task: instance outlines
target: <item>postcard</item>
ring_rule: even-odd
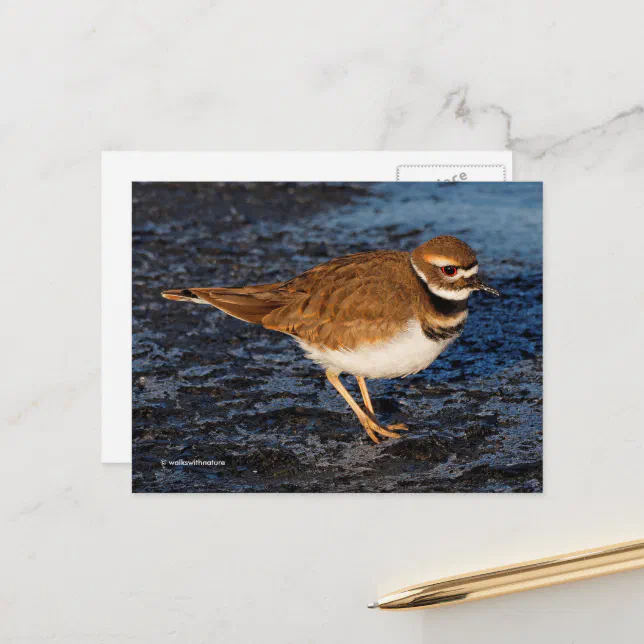
[[[348,181],[361,182],[384,181],[512,181],[512,156],[510,152],[469,152],[383,151],[374,152],[104,152],[102,158],[102,435],[101,460],[105,463],[131,463],[132,437],[132,390],[130,385],[132,368],[132,187],[134,182],[293,181]]]
[[[460,181],[451,177],[439,182],[407,181],[139,181],[132,184],[132,354],[131,358],[132,488],[136,492],[542,492],[542,183]]]

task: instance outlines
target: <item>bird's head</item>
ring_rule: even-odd
[[[498,296],[499,292],[495,289],[483,283],[478,276],[479,267],[477,258],[474,252],[467,244],[452,236],[439,236],[421,245],[412,252],[412,265],[419,278],[425,282],[430,292],[438,297],[449,300],[466,300],[471,292],[478,290]]]

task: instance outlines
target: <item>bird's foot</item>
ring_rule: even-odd
[[[366,418],[362,423],[367,433],[373,442],[377,443],[381,442],[375,434],[391,438],[400,438],[400,434],[390,431],[394,429],[399,430],[408,430],[408,428],[402,423],[390,425],[384,427],[376,421],[369,418]]]

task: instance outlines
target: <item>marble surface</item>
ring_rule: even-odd
[[[1,541],[0,642],[394,642],[574,642],[635,641],[643,626],[644,571],[449,609],[394,615],[369,612],[364,606],[380,593],[427,578],[643,536],[644,451],[642,385],[644,288],[641,276],[644,193],[644,97],[640,78],[642,6],[633,0],[601,5],[580,2],[380,2],[208,1],[118,3],[90,1],[54,3],[1,3],[2,98],[0,109],[3,315],[0,322],[3,344]],[[129,467],[100,465],[100,151],[105,149],[178,150],[512,149],[515,179],[545,181],[545,495],[533,497],[381,496],[131,496]]]

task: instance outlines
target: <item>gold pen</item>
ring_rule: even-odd
[[[406,588],[386,595],[367,607],[387,610],[400,610],[424,608],[461,603],[606,575],[644,567],[644,539],[561,555],[445,578]]]

